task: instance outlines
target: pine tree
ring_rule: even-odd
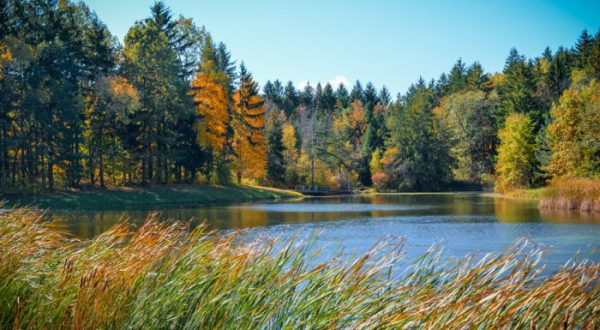
[[[518,53],[516,49],[512,48],[510,54],[506,61],[504,72],[505,78],[500,90],[501,98],[501,105],[502,113],[506,115],[514,113],[520,113],[528,115],[533,121],[536,133],[543,123],[544,111],[538,108],[534,98],[535,84],[532,69],[530,65],[523,56]]]
[[[577,64],[579,68],[584,68],[588,66],[590,62],[594,40],[593,36],[590,35],[586,29],[581,34],[576,43],[575,48],[576,53],[577,57]]]
[[[474,62],[467,70],[465,79],[466,81],[466,88],[470,90],[480,90],[482,85],[487,81],[487,76],[484,72],[483,68],[478,62]]]
[[[265,128],[265,133],[267,144],[267,163],[266,178],[271,184],[278,185],[285,182],[286,166],[284,155],[285,147],[283,143],[283,124],[285,121],[285,115],[274,105],[268,106],[266,123]]]
[[[350,102],[352,102],[358,100],[359,100],[364,103],[363,92],[364,92],[361,84],[359,80],[357,80],[350,93]]]
[[[452,68],[448,77],[448,87],[447,93],[450,94],[455,93],[462,90],[467,87],[467,70],[465,65],[462,61],[462,59],[459,59]]]
[[[323,109],[325,114],[327,115],[331,115],[333,114],[336,102],[336,98],[335,98],[333,89],[331,85],[332,84],[327,83],[323,89],[323,91],[320,108]]]
[[[397,102],[389,111],[388,123],[389,137],[386,142],[386,151],[384,155],[386,171],[391,179],[392,185],[401,191],[431,191],[445,188],[452,178],[452,170],[454,166],[454,160],[450,154],[450,142],[448,136],[448,132],[440,118],[433,113],[433,90],[425,86],[424,82],[421,78],[418,83],[409,88],[409,92],[403,97],[402,102]]]
[[[372,110],[379,101],[379,99],[377,91],[374,85],[370,82],[368,82],[363,93],[363,98],[365,106],[369,109]]]
[[[292,82],[288,81],[284,90],[283,104],[283,108],[285,112],[286,116],[290,116],[299,104],[299,100],[298,93],[295,88]]]
[[[345,84],[340,84],[336,90],[334,96],[335,94],[336,102],[336,109],[343,109],[348,107],[349,106],[350,98],[348,92],[348,91],[344,85]]]
[[[386,86],[383,86],[379,93],[379,98],[382,105],[385,111],[390,106],[392,99],[391,101],[391,96]]]
[[[299,98],[299,104],[303,105],[307,108],[312,109],[314,106],[314,88],[309,84],[311,83],[307,83],[307,84],[302,92],[300,93]]]

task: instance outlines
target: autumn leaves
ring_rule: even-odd
[[[227,86],[218,80],[223,73],[215,70],[215,66],[209,63],[202,66],[203,72],[196,73],[195,78],[192,82],[192,93],[200,119],[196,126],[198,133],[198,142],[211,150],[212,158],[212,168],[219,169],[222,175],[216,175],[211,178],[212,183],[225,183],[229,179],[226,172],[231,169],[237,183],[241,183],[243,178],[252,179],[258,179],[264,175],[266,167],[266,146],[263,133],[264,125],[264,104],[262,99],[259,95],[258,85],[243,64],[240,73],[239,87],[230,94],[227,90]]]

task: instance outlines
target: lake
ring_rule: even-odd
[[[357,195],[338,197],[310,198],[280,202],[264,202],[222,206],[174,208],[161,210],[161,218],[167,220],[193,220],[193,224],[206,223],[209,228],[223,231],[240,230],[250,239],[258,237],[279,237],[283,242],[293,238],[311,238],[317,233],[317,245],[324,248],[324,257],[331,256],[341,247],[348,254],[364,253],[380,239],[406,238],[405,250],[409,260],[423,253],[434,243],[443,243],[445,257],[462,257],[469,253],[481,256],[486,253],[499,251],[521,238],[525,238],[544,247],[551,247],[550,254],[543,259],[550,271],[558,268],[581,251],[580,257],[600,262],[600,254],[594,253],[600,246],[600,214],[573,212],[540,212],[536,202],[509,199],[491,195],[472,193],[450,193],[446,194],[397,194]],[[67,230],[82,238],[93,238],[124,218],[136,224],[142,223],[150,210],[130,211],[69,211],[55,212],[54,216],[66,225]]]

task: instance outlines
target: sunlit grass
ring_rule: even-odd
[[[34,195],[10,194],[1,197],[10,205],[24,206],[33,205],[40,208],[53,209],[101,210],[106,209],[141,209],[190,205],[213,205],[217,203],[236,203],[254,200],[269,200],[285,198],[296,198],[302,195],[294,191],[256,186],[231,185],[227,186],[199,185],[192,184],[188,185],[181,184],[149,187],[121,187],[110,189],[85,192],[75,191],[50,192],[46,194]]]
[[[593,328],[600,323],[599,265],[588,261],[573,261],[547,278],[540,275],[542,251],[524,242],[518,242],[504,251],[476,260],[468,257],[454,263],[441,261],[440,249],[434,247],[409,266],[400,267],[402,241],[381,242],[366,254],[349,261],[341,255],[322,263],[316,261],[319,250],[307,242],[245,241],[236,235],[213,235],[201,227],[191,230],[185,225],[160,223],[150,216],[144,225],[135,230],[125,223],[116,226],[91,241],[78,241],[66,235],[36,212],[20,209],[0,214],[0,328],[225,328],[244,329],[349,328],[531,328],[542,329],[562,327]]]

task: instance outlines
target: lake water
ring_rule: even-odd
[[[236,205],[171,209],[161,210],[161,218],[187,221],[194,218],[193,223],[205,222],[210,228],[227,231],[240,229],[250,239],[258,237],[278,237],[285,242],[291,238],[311,238],[318,232],[317,245],[324,248],[325,255],[332,254],[340,247],[348,253],[356,254],[365,252],[379,240],[402,237],[406,239],[405,249],[408,260],[423,253],[433,243],[443,243],[445,257],[461,257],[467,254],[483,255],[488,252],[497,252],[521,238],[525,238],[544,247],[551,247],[550,254],[543,259],[550,271],[558,268],[581,251],[580,257],[600,262],[600,253],[594,253],[600,246],[600,214],[573,212],[539,212],[536,202],[520,201],[480,194],[454,193],[450,194],[415,194],[359,195],[340,197],[312,198],[271,203],[265,202]],[[83,238],[92,238],[123,219],[140,224],[151,210],[136,211],[60,212],[54,213],[72,233]]]

